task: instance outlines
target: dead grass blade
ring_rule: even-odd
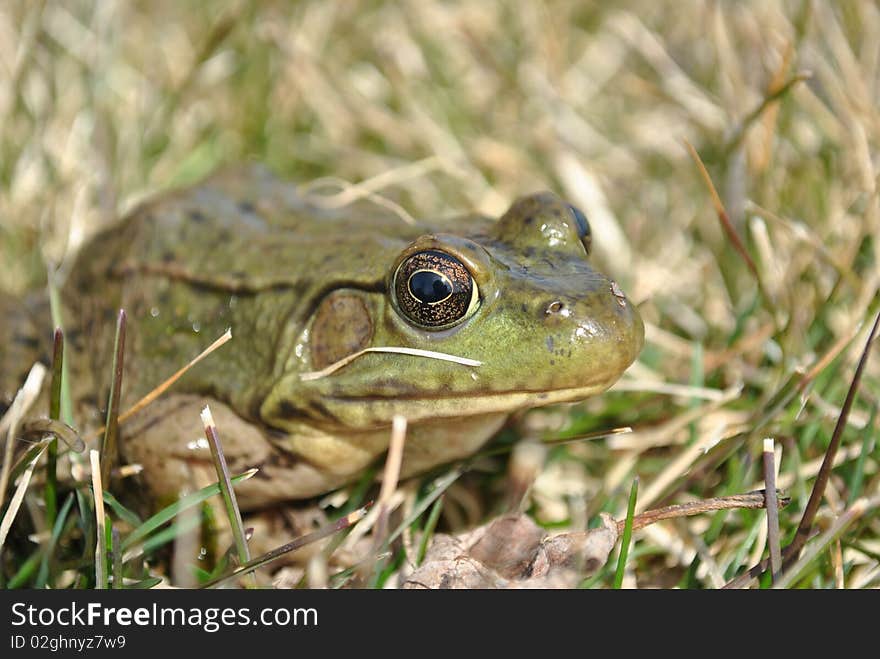
[[[15,492],[12,497],[0,523],[0,553],[2,553],[6,538],[16,515],[20,507],[31,478],[35,466],[42,454],[48,444],[48,439],[42,443],[42,446],[35,456],[28,465],[25,471],[20,478]]]
[[[787,93],[797,84],[812,78],[812,73],[808,71],[803,71],[797,73],[781,85],[770,90],[761,101],[739,124],[734,132],[722,148],[723,153],[728,154],[737,148],[742,141],[749,127],[764,114],[766,110]]]
[[[410,355],[452,362],[468,366],[481,366],[482,362],[475,360],[439,352],[412,348],[388,346],[366,348],[351,354],[337,361],[318,371],[300,373],[300,379],[304,381],[316,380],[327,376],[344,367],[365,354],[373,352],[378,353],[390,353]]]
[[[7,434],[2,467],[0,471],[0,509],[5,501],[5,496],[9,481],[14,450],[15,435],[22,419],[39,394],[46,371],[45,367],[37,361],[32,367],[27,376],[23,385],[17,393],[9,409],[0,422],[0,434],[5,430]]]
[[[236,499],[222,447],[212,415],[207,405],[201,413],[201,418],[210,448],[226,512],[233,534],[240,563],[245,565],[250,559],[250,555],[240,510]]]
[[[90,459],[96,519],[96,527],[95,570],[95,588],[100,589],[107,589],[108,583],[106,533],[106,520],[103,496],[102,474],[99,451],[91,450],[89,454]]]
[[[326,179],[320,179],[300,187],[300,193],[307,197],[316,204],[326,208],[340,208],[348,205],[361,198],[369,197],[379,191],[392,185],[396,185],[410,179],[421,177],[433,171],[450,169],[439,156],[431,156],[422,160],[389,170],[356,184],[334,180],[342,183],[343,191],[333,195],[317,195],[313,190],[326,183]],[[410,216],[409,223],[414,222]]]
[[[374,538],[376,553],[380,552],[387,539],[391,500],[398,484],[406,436],[407,424],[406,418],[396,414],[392,420],[391,437],[383,474],[382,484],[377,502],[379,511],[374,532]]]
[[[696,515],[713,511],[733,509],[757,509],[764,508],[766,504],[765,493],[762,491],[750,493],[717,497],[691,502],[663,507],[638,514],[633,518],[633,530],[637,530],[662,520]],[[789,505],[790,499],[786,497],[777,497],[779,508]],[[622,534],[626,519],[617,521],[618,532]]]
[[[377,501],[376,519],[373,529],[373,553],[376,560],[363,562],[361,566],[361,577],[364,581],[372,579],[374,584],[386,565],[389,556],[388,547],[390,543],[389,536],[389,521],[392,508],[396,507],[395,494],[398,485],[406,437],[407,421],[405,417],[396,414],[392,420],[391,436],[383,473],[382,483]]]
[[[600,439],[606,439],[617,436],[629,434],[633,433],[633,428],[629,426],[622,426],[620,427],[580,434],[572,437],[552,438],[546,438],[541,440],[541,444],[562,445],[587,441],[592,441]]]
[[[722,225],[723,230],[759,284],[760,278],[758,270],[732,223],[710,176],[701,158],[689,141],[685,140],[685,144],[693,159],[699,171],[710,194],[714,208]]]
[[[778,577],[782,564],[776,486],[776,474],[774,440],[766,437],[763,448],[763,461],[766,503],[765,507],[767,511],[768,541],[770,556],[771,573],[774,583]]]
[[[143,397],[130,408],[118,416],[118,423],[122,424],[138,412],[158,398],[166,391],[190,369],[206,357],[224,344],[232,338],[231,328],[230,328],[197,356],[159,385]],[[105,431],[105,426],[96,431],[96,436]]]
[[[519,513],[527,507],[527,496],[545,464],[548,451],[548,447],[542,442],[526,439],[517,442],[512,448],[507,470],[506,498],[508,503],[505,507],[506,513]]]
[[[334,209],[342,206],[335,200],[358,186],[337,177],[322,177],[311,182],[308,186],[310,191],[308,197],[309,201],[317,206]],[[416,219],[400,205],[390,199],[374,192],[363,191],[356,194],[358,198],[362,197],[379,206],[386,208],[399,217],[407,224],[416,225]],[[313,191],[324,185],[331,185],[343,189],[341,193],[325,196],[319,195]],[[344,204],[354,202],[354,197],[350,200],[346,200]]]
[[[76,453],[81,453],[85,451],[86,447],[86,443],[76,430],[62,421],[49,418],[31,418],[25,420],[21,423],[19,433],[26,438],[37,435],[42,436],[48,434],[53,435],[56,440],[60,440],[66,445],[68,449]]]
[[[217,578],[202,585],[202,588],[213,588],[225,584],[253,571],[273,561],[287,553],[291,552],[351,526],[363,518],[366,514],[370,504],[352,512],[316,531],[298,538],[293,541],[264,554],[241,566],[229,574]]]
[[[857,335],[863,325],[859,321],[850,332],[841,336],[810,368],[803,376],[797,386],[798,391],[804,391],[815,379],[850,343]]]

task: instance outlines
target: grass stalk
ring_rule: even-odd
[[[763,462],[767,518],[769,554],[772,579],[775,583],[779,575],[782,565],[777,497],[776,490],[776,474],[774,442],[772,438],[765,438],[763,446]]]
[[[61,374],[59,398],[59,419],[69,425],[73,424],[73,404],[70,392],[68,360],[61,360]],[[63,307],[58,288],[56,284],[54,272],[50,269],[48,273],[48,291],[52,324],[63,333],[64,329],[63,316]]]
[[[64,341],[61,327],[56,327],[53,338],[53,355],[52,359],[49,415],[51,419],[60,420]],[[57,508],[57,463],[58,441],[57,437],[53,437],[47,449],[46,478],[44,486],[44,496],[47,525],[52,528],[56,522]]]
[[[347,528],[358,522],[366,515],[368,507],[362,507],[315,531],[300,537],[288,543],[270,551],[242,565],[231,573],[217,578],[202,585],[202,588],[214,588],[230,582],[276,560],[282,556]]]
[[[95,575],[95,588],[100,589],[107,589],[108,585],[107,560],[106,525],[106,519],[103,501],[103,491],[101,465],[99,452],[92,449],[89,453],[95,507],[96,533],[96,542],[94,555]]]
[[[240,564],[246,564],[250,559],[250,555],[245,532],[243,526],[241,514],[235,495],[219,436],[210,410],[207,405],[201,413],[204,429],[210,448],[226,513],[232,530]]]
[[[120,309],[117,318],[112,367],[113,377],[108,403],[104,435],[100,450],[102,473],[102,481],[109,485],[112,470],[117,460],[118,448],[118,415],[124,365],[126,315],[124,310]]]

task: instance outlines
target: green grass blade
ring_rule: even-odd
[[[110,493],[104,490],[104,501],[118,517],[118,518],[134,528],[141,526],[143,522],[138,515],[123,505]]]
[[[9,581],[5,585],[5,589],[14,589],[19,588],[25,585],[40,565],[42,552],[41,548],[39,548],[31,554]]]
[[[220,493],[220,487],[218,483],[214,483],[184,497],[163,509],[148,519],[126,536],[122,543],[122,549],[127,550],[146,537],[151,533],[172,519],[182,511],[186,509],[199,504],[207,499]],[[259,470],[251,469],[230,479],[233,484],[237,484],[250,478]]]
[[[638,491],[639,480],[637,476],[632,484],[628,502],[627,513],[622,537],[619,557],[613,585],[613,589],[621,589],[629,550]]]
[[[112,577],[111,589],[121,589],[123,569],[122,553],[119,546],[120,534],[118,529],[111,523],[108,527],[107,536],[107,541],[108,553],[107,560],[109,564],[109,572]]]
[[[53,352],[51,380],[49,415],[51,419],[59,420],[61,409],[61,396],[63,353],[64,344],[62,330],[56,326],[53,339]],[[50,442],[47,452],[46,475],[46,480],[44,488],[44,496],[47,525],[53,527],[55,523],[57,514],[57,460],[58,440],[55,436]]]
[[[69,382],[69,368],[67,360],[62,360],[61,367],[61,380],[59,396],[60,406],[60,419],[69,425],[73,425],[73,408]],[[50,269],[48,276],[48,287],[51,315],[53,325],[63,331],[64,326],[62,314],[62,304],[60,298],[60,294],[54,280],[54,276]]]
[[[879,405],[875,402],[872,406],[870,416],[863,432],[863,439],[860,453],[853,470],[853,474],[848,487],[849,491],[847,505],[851,506],[854,501],[860,497],[863,486],[866,462],[874,447],[876,442],[875,425]]]
[[[435,481],[434,488],[425,498],[415,504],[411,512],[395,530],[390,534],[386,540],[385,546],[388,546],[392,542],[423,513],[461,476],[463,472],[459,467],[451,470],[446,474]]]
[[[66,521],[74,500],[74,496],[71,492],[65,501],[60,512],[56,518],[49,541],[44,548],[39,572],[35,586],[37,588],[44,588],[48,583],[50,563],[65,525]]]
[[[83,547],[80,565],[89,566],[93,563],[94,555],[93,548],[96,542],[95,519],[90,504],[90,499],[86,494],[85,490],[79,488],[75,490],[79,514],[79,520],[83,537]],[[77,581],[76,588],[88,588],[92,583],[94,571],[83,568]]]
[[[159,584],[162,583],[163,579],[159,577],[149,577],[151,578],[144,579],[135,583],[123,586],[127,589],[150,589]]]
[[[419,546],[416,563],[417,565],[421,565],[424,560],[431,539],[443,507],[444,497],[440,496],[436,500],[432,506],[425,524]]]
[[[158,549],[169,542],[173,541],[180,535],[188,532],[201,525],[201,517],[197,515],[187,517],[182,521],[173,523],[167,527],[162,529],[149,537],[143,544],[143,553],[148,554]]]

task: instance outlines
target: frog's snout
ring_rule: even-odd
[[[644,323],[638,311],[632,303],[623,293],[615,282],[611,282],[612,286],[612,295],[617,305],[621,308],[625,330],[622,334],[621,349],[624,355],[624,370],[637,359],[644,345]]]
[[[572,376],[579,377],[585,372],[589,372],[610,383],[614,381],[635,361],[644,344],[644,325],[639,313],[615,281],[606,280],[597,286],[593,285],[584,295],[558,294],[543,298],[537,306],[546,338],[545,345],[550,357],[556,359],[552,365],[559,365],[559,358],[571,360]]]

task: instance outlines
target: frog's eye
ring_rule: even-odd
[[[398,308],[408,321],[417,326],[428,329],[445,329],[466,319],[474,312],[479,304],[479,294],[477,285],[467,268],[455,257],[441,251],[429,250],[412,254],[402,262],[395,273],[393,287]]]
[[[575,221],[579,237],[585,248],[588,255],[590,253],[591,243],[591,230],[590,225],[584,213],[579,209],[573,205],[569,205],[569,209]]]

